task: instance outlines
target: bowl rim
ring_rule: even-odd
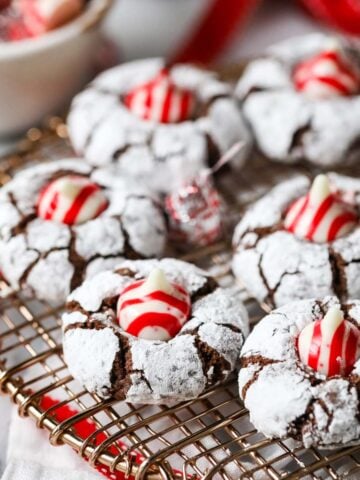
[[[0,60],[7,60],[34,54],[56,46],[89,31],[96,28],[102,21],[115,0],[91,0],[84,12],[80,14],[77,18],[61,27],[56,29],[36,38],[26,39],[14,42],[2,42],[0,48]]]

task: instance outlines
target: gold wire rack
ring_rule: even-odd
[[[0,390],[9,396],[17,406],[20,415],[32,417],[38,427],[48,430],[50,442],[54,445],[67,444],[92,464],[100,469],[106,466],[109,472],[122,472],[137,479],[223,479],[227,480],[248,479],[341,479],[360,478],[360,447],[352,447],[340,450],[320,451],[314,448],[306,449],[292,440],[277,440],[267,439],[256,431],[250,422],[248,413],[239,399],[235,378],[224,385],[212,388],[197,399],[172,406],[139,406],[113,400],[102,401],[95,395],[89,394],[71,377],[63,360],[61,344],[61,306],[24,298],[21,292],[13,292],[4,280],[0,280]],[[236,177],[224,174],[220,179],[219,186],[227,202],[229,231],[244,207],[281,179],[301,171],[310,173],[306,167],[295,168],[270,165],[259,157],[254,157],[247,168]],[[58,158],[72,153],[67,141],[66,127],[60,118],[51,118],[43,129],[31,129],[15,154],[0,160],[0,185],[6,183],[16,170],[28,163]],[[229,266],[230,254],[229,240],[182,257],[210,270],[222,285],[230,285],[233,281]],[[263,316],[266,306],[257,304],[243,291],[243,297],[253,323]],[[65,409],[71,413],[65,418],[58,414]]]

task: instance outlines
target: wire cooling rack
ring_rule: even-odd
[[[284,441],[267,439],[257,432],[250,422],[248,413],[239,399],[235,378],[224,385],[212,388],[197,399],[172,406],[145,406],[110,400],[104,401],[86,391],[71,377],[63,360],[61,344],[61,306],[23,298],[21,292],[13,292],[4,280],[0,280],[0,388],[3,393],[9,395],[17,406],[20,415],[32,417],[38,427],[48,430],[50,442],[55,445],[66,443],[92,464],[111,472],[121,471],[138,479],[223,479],[227,480],[250,479],[341,479],[360,478],[360,446],[340,450],[320,451],[314,448],[306,449],[290,439]],[[267,190],[273,184],[298,172],[299,168],[270,165],[258,156],[253,158],[248,167],[236,177],[224,174],[220,179],[219,186],[228,204],[227,219],[229,231],[245,206]],[[44,129],[31,129],[16,154],[0,160],[0,185],[6,183],[16,170],[29,163],[59,158],[70,153],[65,126],[60,118],[51,118]],[[229,240],[182,257],[210,270],[222,285],[230,285],[233,281],[229,266],[230,255]],[[243,290],[243,297],[253,323],[263,315],[267,306],[257,304]],[[301,171],[310,173],[306,167],[301,167]]]

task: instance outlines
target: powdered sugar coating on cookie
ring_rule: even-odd
[[[358,223],[350,233],[330,243],[316,244],[299,238],[284,229],[283,220],[287,209],[294,201],[307,193],[310,185],[310,179],[304,176],[298,176],[278,185],[251,207],[236,227],[233,240],[234,249],[233,270],[236,275],[255,298],[272,306],[279,306],[297,299],[311,298],[317,295],[336,295],[343,299],[347,297],[356,298],[360,295],[360,245],[360,229]],[[360,201],[360,180],[331,173],[328,176],[333,187],[352,197],[355,208],[359,211]]]
[[[127,94],[140,85],[153,80],[164,67],[164,60],[158,58],[130,62],[104,72],[93,81],[88,88],[74,98],[68,120],[69,134],[75,150],[86,157],[90,164],[98,166],[111,164],[118,174],[135,176],[160,191],[167,192],[178,186],[181,180],[188,181],[211,162],[215,161],[234,144],[241,140],[250,148],[251,136],[243,120],[240,108],[229,86],[217,78],[215,74],[189,65],[175,65],[168,71],[174,85],[183,90],[192,91],[196,103],[192,117],[188,120],[177,123],[164,124],[149,120],[143,120],[127,108],[124,102]],[[249,148],[245,148],[232,163],[241,166],[244,161]]]
[[[358,140],[360,136],[360,94],[344,97],[334,97],[322,99],[313,99],[296,90],[292,77],[294,69],[299,63],[320,53],[327,49],[331,38],[321,34],[312,34],[307,36],[293,38],[268,49],[264,57],[251,62],[238,83],[236,92],[243,104],[244,114],[252,128],[259,147],[266,156],[272,159],[287,163],[294,163],[303,159],[318,165],[327,166],[356,161],[359,157]],[[345,52],[359,68],[359,58],[344,44],[339,41],[339,48]]]
[[[17,175],[0,190],[0,267],[4,276],[15,289],[21,288],[41,299],[59,302],[64,300],[71,290],[79,285],[84,278],[106,268],[110,268],[126,257],[134,258],[151,257],[161,254],[164,247],[166,236],[165,220],[156,195],[130,179],[115,179],[105,170],[96,170],[78,159],[67,159],[28,168]],[[68,175],[83,175],[100,186],[109,206],[96,218],[78,225],[67,225],[58,222],[44,220],[37,217],[36,204],[40,191],[53,180]]]
[[[302,441],[306,447],[315,446],[328,448],[360,443],[359,400],[357,389],[357,371],[360,361],[358,360],[349,376],[329,378],[303,365],[298,356],[296,348],[296,339],[305,326],[324,316],[331,306],[337,306],[342,309],[347,319],[359,327],[360,317],[359,313],[360,301],[353,300],[341,305],[337,297],[327,297],[322,300],[304,300],[291,303],[270,313],[256,326],[244,344],[241,356],[241,368],[239,376],[240,395],[249,411],[251,420],[257,429],[269,437],[292,437]]]
[[[69,296],[67,312],[63,317],[63,340],[65,359],[71,372],[87,389],[104,397],[114,396],[131,402],[156,404],[195,398],[210,386],[225,380],[236,367],[243,342],[248,333],[248,318],[237,289],[224,289],[217,286],[216,282],[203,271],[188,263],[173,259],[126,261],[120,264],[115,271],[102,273],[88,280]],[[136,280],[145,279],[154,268],[160,268],[169,280],[183,287],[190,294],[192,305],[190,317],[176,336],[168,341],[148,340],[132,336],[122,330],[116,319],[116,307],[120,291]],[[108,334],[117,338],[117,348],[107,353],[102,364],[101,351],[107,348]],[[88,363],[88,353],[97,351],[97,358]],[[108,353],[114,361],[108,362]]]

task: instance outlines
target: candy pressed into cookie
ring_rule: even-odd
[[[259,149],[269,158],[288,163],[294,163],[300,160],[305,160],[318,165],[325,166],[354,162],[360,159],[360,55],[343,41],[318,34],[303,36],[287,40],[269,49],[264,56],[251,62],[246,69],[237,86],[237,94],[243,104],[244,115],[252,127]]]
[[[68,120],[69,134],[75,150],[95,166],[111,164],[118,173],[131,175],[141,179],[163,193],[170,191],[184,180],[192,179],[199,171],[217,161],[221,155],[237,142],[244,141],[245,146],[231,164],[241,166],[249,149],[251,136],[243,120],[240,107],[229,85],[219,80],[214,73],[184,64],[167,67],[162,59],[149,59],[127,63],[104,72],[73,100]]]
[[[237,290],[222,288],[203,271],[191,264],[169,258],[161,260],[124,261],[114,271],[103,272],[88,280],[70,295],[63,319],[63,343],[65,360],[73,376],[83,384],[87,390],[105,398],[110,396],[132,402],[153,404],[190,399],[199,396],[207,387],[224,381],[237,366],[241,348],[248,331],[248,317]]]
[[[360,230],[359,226],[360,180],[332,173],[318,176],[313,182],[305,176],[299,176],[279,184],[250,208],[236,228],[233,240],[234,251],[233,262],[233,271],[253,296],[261,302],[265,302],[272,307],[281,305],[297,299],[311,298],[317,295],[336,295],[341,299],[358,298],[360,294]]]
[[[241,355],[241,368],[239,376],[240,395],[249,411],[251,421],[258,430],[267,436],[285,438],[289,436],[301,441],[307,447],[315,446],[329,448],[360,443],[359,398],[358,386],[360,367],[359,355],[360,351],[360,301],[352,300],[342,303],[335,297],[327,297],[320,300],[305,300],[294,302],[273,311],[257,324],[245,343]]]
[[[160,255],[163,250],[166,239],[166,229],[164,215],[156,196],[147,189],[128,179],[115,178],[103,168],[97,170],[78,159],[68,159],[30,167],[18,174],[0,190],[0,268],[3,275],[14,289],[21,288],[40,299],[55,301],[64,301],[71,290],[80,285],[84,279],[99,271],[112,267],[124,258],[145,258]]]

